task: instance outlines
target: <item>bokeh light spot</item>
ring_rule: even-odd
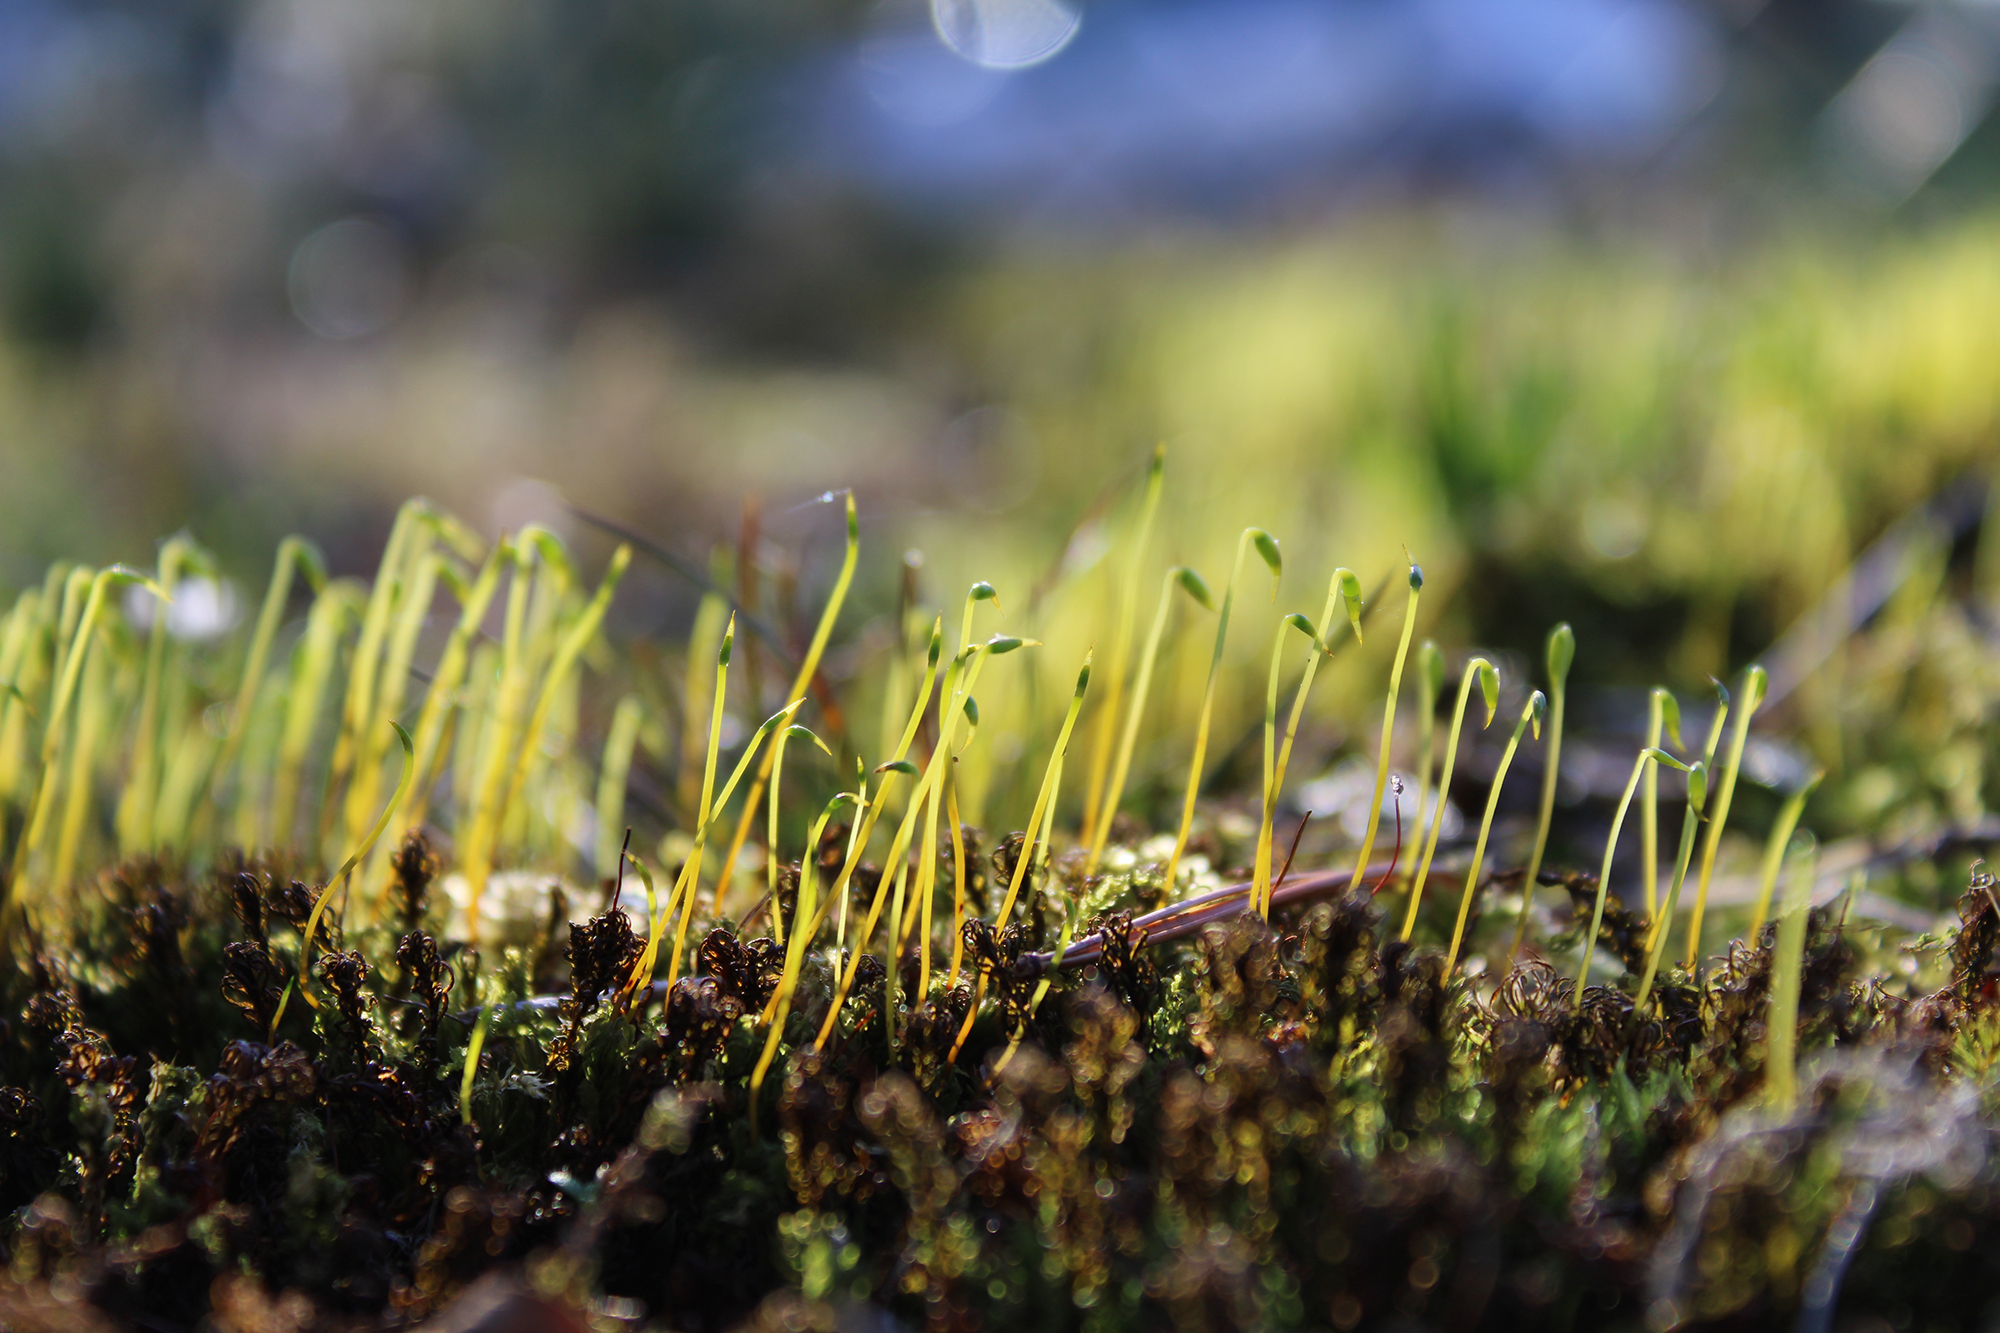
[[[288,286],[293,311],[300,321],[321,337],[338,340],[363,337],[389,326],[402,312],[410,296],[411,274],[407,244],[396,230],[379,221],[356,217],[331,223],[308,236],[295,250],[289,267]]]
[[[1073,39],[1081,24],[1080,12],[1059,0],[932,0],[932,18],[938,35],[948,48],[969,62],[989,69],[1013,69],[1036,65],[1055,56]]]

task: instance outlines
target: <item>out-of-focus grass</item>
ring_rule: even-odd
[[[1532,231],[1403,216],[1276,245],[1184,238],[1115,251],[1020,250],[880,322],[875,359],[843,365],[775,365],[709,348],[648,305],[605,307],[562,323],[444,291],[386,336],[342,347],[205,329],[107,344],[77,363],[0,349],[0,514],[8,583],[27,585],[51,556],[144,559],[155,536],[186,525],[249,584],[279,533],[298,527],[325,537],[336,568],[359,570],[392,502],[415,490],[478,520],[517,475],[544,477],[577,502],[624,517],[691,555],[732,540],[740,493],[767,495],[778,545],[803,551],[801,605],[831,579],[833,538],[789,506],[827,487],[854,484],[870,530],[856,612],[884,614],[890,564],[905,547],[925,550],[921,597],[942,606],[976,578],[1007,590],[999,628],[1045,641],[995,671],[1032,674],[1035,689],[996,691],[984,723],[1000,757],[1034,753],[1084,651],[1114,620],[1114,548],[1135,478],[1156,441],[1167,442],[1169,481],[1146,568],[1180,561],[1221,579],[1235,532],[1252,522],[1276,534],[1287,553],[1279,610],[1312,611],[1325,569],[1354,564],[1370,593],[1412,548],[1436,590],[1425,634],[1512,653],[1521,677],[1550,622],[1577,624],[1579,682],[1695,686],[1746,661],[1822,594],[1860,544],[1961,472],[1988,468],[2000,419],[2000,230],[1985,216],[1893,240],[1773,242],[1716,259],[1623,242],[1587,247]],[[1982,775],[1968,738],[1980,636],[1933,624],[1924,595],[1964,576],[1943,554],[1886,621],[1911,628],[1833,663],[1799,695],[1813,744],[1837,770],[1917,746],[1904,767],[1828,791],[1859,825],[1929,781],[1960,814],[1977,808]],[[1160,671],[1157,734],[1187,734],[1210,637],[1182,605]],[[1218,759],[1257,722],[1263,633],[1232,633],[1214,727]],[[1315,715],[1356,719],[1380,687],[1393,634],[1382,633],[1322,682]],[[870,689],[862,661],[890,640],[884,632],[836,645],[828,666]],[[1176,759],[1141,756],[1140,785]],[[967,817],[980,818],[987,794],[971,782]]]

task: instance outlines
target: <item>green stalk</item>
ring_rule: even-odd
[[[1676,868],[1668,897],[1659,916],[1653,922],[1649,936],[1647,965],[1634,1005],[1635,1011],[1643,1007],[1650,994],[1669,935],[1671,924],[1687,874],[1697,829],[1706,795],[1707,762],[1701,760],[1687,770],[1688,791]]]
[[[1541,691],[1535,691],[1526,702],[1501,759],[1489,792],[1466,881],[1445,966],[1445,976],[1449,978],[1459,954],[1469,916],[1470,907],[1479,883],[1485,850],[1501,790],[1524,731],[1533,725],[1538,739],[1540,720],[1547,703]]]
[[[1107,827],[1117,810],[1116,802],[1106,805],[1104,799],[1113,746],[1114,729],[1123,700],[1145,552],[1149,544],[1163,485],[1165,445],[1155,447],[1148,469],[1135,535],[1129,546],[1130,557],[1119,585],[1115,626],[1106,671],[1107,693],[1094,721],[1090,767],[1085,786],[1085,805],[1080,838],[1086,846],[1097,846],[1100,816]]]
[[[1804,948],[1816,862],[1811,834],[1803,834],[1789,846],[1793,867],[1786,889],[1772,961],[1771,995],[1766,1016],[1765,1088],[1770,1103],[1780,1114],[1790,1114],[1796,1103],[1796,1048]]]
[[[1657,809],[1658,777],[1657,766],[1649,766],[1645,771],[1642,811],[1642,864],[1648,919],[1657,915],[1658,813]],[[1663,687],[1656,686],[1649,693],[1649,713],[1646,749],[1660,749],[1664,732],[1670,735],[1676,749],[1684,749],[1680,731],[1680,714],[1676,697]]]
[[[1249,527],[1241,533],[1219,615],[1217,631],[1198,721],[1195,741],[1176,840],[1166,867],[1165,882],[1169,895],[1174,891],[1178,867],[1189,837],[1203,771],[1214,702],[1233,603],[1235,587],[1247,551],[1253,544],[1273,575],[1273,598],[1281,575],[1281,561],[1277,541],[1261,529]]]
[[[1121,804],[1161,642],[1168,619],[1175,585],[1204,607],[1213,608],[1206,586],[1193,570],[1178,566],[1169,568],[1164,575],[1156,611],[1139,660],[1138,669],[1104,800],[1101,820],[1095,825],[1089,844],[1084,871],[1086,877],[1095,872],[1108,841],[1111,825]]]
[[[1381,802],[1387,785],[1395,717],[1404,665],[1416,617],[1423,580],[1421,568],[1413,561],[1409,567],[1409,592],[1403,626],[1393,662],[1378,755],[1378,771],[1369,809],[1365,835],[1361,843],[1351,882],[1358,885],[1364,880],[1379,828]]]
[[[1439,779],[1437,812],[1440,817],[1448,798],[1464,716],[1474,684],[1478,683],[1487,710],[1482,729],[1490,726],[1497,711],[1499,685],[1498,670],[1484,657],[1474,657],[1467,664],[1463,673],[1448,733],[1444,765]],[[1442,824],[1442,817],[1433,819],[1411,888],[1407,910],[1399,938],[1407,943],[1412,936],[1428,874],[1439,838]]]
[[[1522,909],[1515,936],[1508,954],[1509,962],[1518,953],[1525,939],[1551,824],[1558,781],[1565,715],[1567,676],[1573,661],[1575,640],[1572,628],[1565,622],[1555,625],[1547,638],[1545,656],[1550,698],[1549,737],[1536,833],[1522,885]]]
[[[1805,783],[1791,793],[1782,807],[1769,836],[1762,868],[1760,887],[1751,925],[1745,939],[1752,947],[1756,946],[1767,917],[1781,863],[1806,803],[1825,775],[1825,769],[1812,773]]]
[[[1747,669],[1744,687],[1745,703],[1737,719],[1717,796],[1717,805],[1708,827],[1703,846],[1701,868],[1688,936],[1686,966],[1693,968],[1698,957],[1701,932],[1707,898],[1722,833],[1726,825],[1751,721],[1766,692],[1768,677],[1763,666],[1754,664]]]

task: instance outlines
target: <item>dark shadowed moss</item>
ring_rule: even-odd
[[[10,1327],[196,1328],[256,1298],[318,1327],[404,1327],[473,1289],[615,1327],[1257,1328],[1605,1328],[1815,1326],[1982,1326],[2000,1220],[1990,1110],[2000,1022],[1987,978],[1996,919],[1983,877],[1963,899],[1946,988],[1927,994],[1865,978],[1835,915],[1810,918],[1799,1004],[1806,1061],[1797,1111],[1780,1115],[1760,1098],[1773,934],[1663,983],[1643,1013],[1628,998],[1645,923],[1607,912],[1601,945],[1628,975],[1583,995],[1536,956],[1499,981],[1445,979],[1439,952],[1384,940],[1379,906],[1364,892],[1154,945],[1122,911],[1102,920],[1104,951],[1032,1012],[1031,925],[965,932],[970,974],[901,1013],[896,1061],[887,1058],[883,968],[866,958],[830,1042],[811,1049],[834,986],[825,959],[812,960],[786,1023],[786,1054],[753,1126],[746,1092],[782,959],[772,942],[713,928],[670,993],[626,993],[644,939],[617,908],[567,927],[563,994],[538,1003],[532,950],[483,957],[430,931],[435,855],[415,843],[398,855],[399,928],[346,937],[331,924],[315,961],[319,1007],[298,1001],[299,895],[279,868],[252,864],[193,883],[153,864],[108,875],[102,921],[41,945],[0,1034],[0,1203],[10,1210],[0,1304]],[[491,1008],[477,1066],[464,1077],[477,993]],[[990,996],[953,1062],[975,975]]]

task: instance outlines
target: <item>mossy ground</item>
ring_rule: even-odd
[[[539,945],[487,956],[436,935],[435,860],[414,843],[398,859],[397,920],[348,937],[329,927],[313,963],[326,1001],[284,1005],[311,899],[281,866],[252,863],[188,879],[154,862],[107,874],[98,913],[16,959],[0,1056],[0,1206],[10,1211],[2,1307],[10,1328],[374,1328],[417,1324],[499,1273],[519,1316],[608,1328],[1770,1327],[1980,1328],[2000,1275],[2000,1200],[1990,1113],[2000,1025],[1987,972],[1998,928],[1988,895],[1968,891],[1936,991],[1869,975],[1835,915],[1814,911],[1802,970],[1802,1096],[1788,1114],[1761,1098],[1772,933],[1666,985],[1656,1012],[1633,1011],[1634,921],[1611,912],[1601,946],[1628,974],[1574,1003],[1572,983],[1535,955],[1504,976],[1443,981],[1440,951],[1397,943],[1366,890],[1130,950],[1069,973],[1030,1018],[1019,958],[1056,914],[1035,912],[997,941],[974,927],[967,955],[996,993],[956,1062],[948,1059],[973,972],[907,1011],[890,1058],[880,965],[866,966],[825,1049],[809,1049],[832,991],[825,967],[808,968],[789,1021],[792,1050],[751,1122],[746,1082],[762,1043],[756,1020],[778,979],[776,947],[714,927],[700,947],[701,968],[660,999],[619,997],[641,945],[621,910],[551,927]],[[1052,902],[1086,890],[1129,914],[1133,881],[1083,886],[1072,859],[1030,890]],[[460,1095],[475,987],[495,1006],[462,1120]],[[1008,1014],[1026,1019],[1008,1058]]]

